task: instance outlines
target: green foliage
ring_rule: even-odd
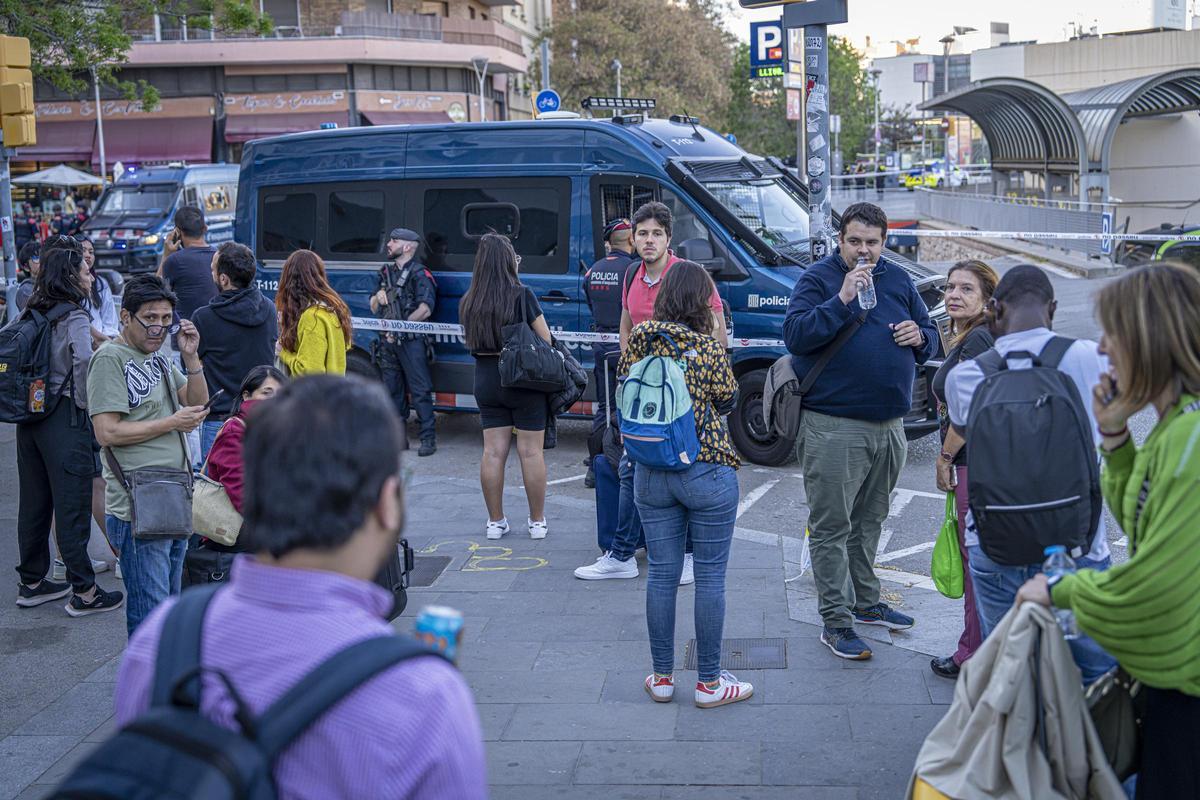
[[[746,44],[739,44],[736,50],[733,67],[729,77],[730,99],[724,132],[734,132],[740,146],[748,151],[761,155],[772,155],[784,158],[796,155],[796,123],[786,120],[786,91],[781,78],[750,79],[750,47]]]
[[[616,78],[612,63],[614,57],[622,62],[622,94],[628,97],[648,97],[657,99],[656,117],[686,112],[701,118],[705,125],[720,127],[729,101],[729,73],[733,56],[733,37],[720,25],[721,0],[575,0],[573,7],[561,0],[555,4],[553,25],[542,33],[552,42],[551,83],[563,99],[563,110],[578,110],[580,100],[591,95],[610,96],[616,94]],[[531,75],[540,73],[536,57],[530,68]]]
[[[116,87],[130,100],[139,99],[147,109],[159,103],[159,93],[145,81],[122,81],[118,74],[134,41],[133,31],[152,31],[154,13],[187,21],[189,28],[215,29],[219,31],[263,34],[271,31],[270,19],[259,14],[255,0],[224,0],[219,5],[212,0],[0,0],[0,32],[30,39],[34,73],[64,91],[81,94],[87,90],[92,69],[100,83]]]
[[[857,153],[874,152],[873,136],[875,92],[863,68],[863,57],[847,39],[830,36],[829,41],[830,91],[831,103],[830,113],[841,115],[840,149],[842,153],[844,168],[849,170],[855,162]]]

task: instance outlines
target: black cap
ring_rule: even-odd
[[[630,221],[624,218],[617,218],[612,220],[604,227],[603,236],[605,242],[616,232],[620,230],[630,230],[632,227]]]
[[[405,241],[419,242],[420,238],[417,233],[407,228],[399,227],[392,229],[389,235],[389,239],[397,239]]]

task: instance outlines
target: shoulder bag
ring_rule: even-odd
[[[549,393],[561,390],[568,381],[567,370],[562,356],[553,346],[535,333],[528,322],[523,293],[520,297],[520,321],[502,327],[503,346],[499,358],[499,369],[500,383],[503,388],[524,389]]]
[[[192,534],[192,509],[193,475],[188,459],[188,447],[183,433],[177,431],[184,456],[183,469],[164,467],[148,467],[127,472],[123,470],[110,447],[104,448],[105,457],[116,478],[130,497],[132,535],[137,539],[188,539]],[[162,375],[172,415],[179,409],[169,365],[157,354],[154,360]]]
[[[208,457],[194,483],[192,508],[193,532],[226,547],[235,546],[243,523],[242,516],[234,507],[223,485],[207,475]],[[214,442],[214,446],[227,426],[233,423],[244,426],[244,422],[237,417],[230,417],[221,428]]]
[[[799,433],[803,398],[832,359],[865,322],[867,312],[863,311],[850,322],[824,350],[801,382],[792,367],[792,354],[781,356],[768,370],[763,389],[763,417],[767,430],[788,441],[794,441]]]

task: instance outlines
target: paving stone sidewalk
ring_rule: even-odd
[[[928,657],[948,653],[958,635],[961,607],[924,588],[890,580],[884,584],[889,601],[917,615],[919,625],[909,634],[863,629],[874,641],[875,658],[865,663],[841,661],[820,644],[811,579],[797,575],[802,543],[787,536],[738,529],[728,573],[725,636],[786,638],[788,668],[738,672],[756,686],[751,701],[704,711],[690,702],[695,673],[680,669],[675,703],[653,704],[641,686],[650,664],[644,609],[645,563],[639,580],[578,581],[571,570],[596,558],[593,505],[550,488],[548,539],[532,542],[519,524],[499,543],[483,539],[478,484],[460,477],[420,475],[409,491],[407,536],[422,555],[450,557],[450,563],[430,587],[411,590],[409,609],[396,625],[407,630],[421,605],[442,603],[464,611],[467,631],[459,665],[475,693],[487,743],[488,771],[495,800],[655,798],[778,800],[840,800],[902,797],[919,744],[950,703],[953,685],[931,674]],[[4,682],[15,705],[0,714],[0,798],[37,799],[112,730],[111,699],[120,645],[116,643],[97,669],[74,665],[75,683],[46,687],[30,676],[37,695],[12,690],[12,674]],[[685,644],[693,635],[691,587],[680,589],[677,622],[677,665],[682,668]],[[0,635],[6,647],[20,643],[22,634],[0,615]],[[510,520],[523,519],[524,493],[509,490]],[[20,665],[36,671],[36,648]]]

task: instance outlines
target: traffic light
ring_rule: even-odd
[[[3,146],[8,148],[36,145],[36,128],[34,110],[34,93],[29,40],[25,38],[0,35],[0,114],[2,114]]]

